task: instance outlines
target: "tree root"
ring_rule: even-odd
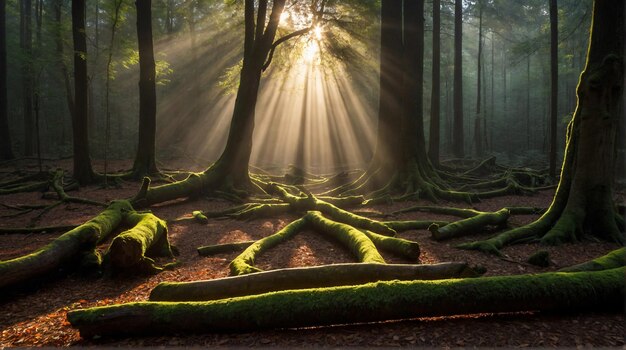
[[[479,270],[471,267],[466,263],[460,262],[448,262],[439,264],[425,265],[358,263],[337,264],[309,267],[280,269],[244,275],[202,281],[184,282],[164,282],[157,285],[150,294],[150,301],[206,301],[289,290],[355,285],[379,281],[402,280],[432,280],[469,277],[477,277],[482,274]]]
[[[613,251],[601,257],[594,259],[590,261],[568,267],[558,270],[561,272],[570,272],[593,271],[598,271],[612,269],[622,267],[626,265],[626,246],[621,248]]]
[[[220,244],[209,246],[198,247],[197,251],[200,256],[208,256],[225,253],[230,253],[242,251],[249,247],[257,241],[245,241],[243,242],[239,242]]]
[[[459,237],[476,231],[490,225],[502,227],[501,226],[505,225],[510,215],[509,209],[502,209],[496,212],[483,212],[475,216],[462,220],[451,223],[440,228],[440,226],[436,224],[432,224],[429,228],[433,239],[439,241]]]
[[[561,273],[547,273],[528,275],[458,279],[435,281],[388,281],[352,286],[283,291],[243,297],[204,302],[142,302],[69,311],[67,317],[71,325],[79,330],[82,337],[88,337],[126,334],[200,332],[237,331],[282,328],[290,328],[396,320],[424,317],[480,313],[534,311],[564,312],[605,310],[620,313],[624,307],[626,284],[624,277],[626,272],[624,268],[593,272]]]
[[[16,228],[12,228],[8,227],[4,228],[0,228],[0,234],[23,234],[42,233],[46,233],[63,232],[74,229],[78,225],[60,225],[58,226],[44,226],[38,227]]]

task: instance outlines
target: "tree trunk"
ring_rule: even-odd
[[[549,6],[550,8],[550,21],[551,41],[550,50],[551,54],[550,63],[551,70],[550,75],[551,92],[550,93],[550,140],[549,163],[549,176],[554,179],[556,178],[557,148],[557,144],[558,94],[558,15],[557,0],[550,0]]]
[[[58,65],[64,84],[66,101],[70,117],[70,121],[73,121],[74,117],[74,100],[70,78],[67,66],[64,59],[63,38],[62,22],[61,21],[63,0],[55,0],[54,6],[55,26],[55,39],[56,53],[58,57]],[[65,135],[65,120],[61,118],[60,122],[63,131],[63,135]],[[65,144],[65,137],[62,137],[63,146]]]
[[[444,263],[425,265],[362,263],[347,263],[308,267],[292,268],[273,270],[244,275],[202,281],[184,282],[166,282],[158,284],[150,294],[150,301],[206,301],[289,290],[354,285],[380,281],[401,280],[430,280],[469,277],[476,277],[477,273],[464,262],[449,262]]]
[[[453,144],[453,153],[456,158],[464,158],[464,138],[463,103],[463,80],[462,57],[462,39],[463,11],[462,0],[455,0],[455,14],[454,37],[454,95],[453,99],[454,109]]]
[[[391,178],[393,173],[397,170],[397,166],[402,163],[402,153],[401,138],[398,134],[402,120],[402,86],[403,76],[400,68],[403,64],[402,50],[402,0],[381,0],[381,38],[380,67],[380,80],[377,141],[371,167],[380,169],[379,177],[383,181],[375,181],[374,186],[379,187]]]
[[[9,125],[8,110],[7,87],[7,61],[6,38],[6,1],[2,1],[0,5],[0,86],[0,160],[14,159],[11,141]]]
[[[33,71],[32,58],[32,32],[31,28],[32,18],[32,4],[31,0],[20,1],[20,45],[25,57],[23,61],[22,74],[23,119],[24,121],[24,156],[32,156],[34,149],[34,141],[33,132],[34,128],[33,111],[33,104],[32,100],[33,96],[32,77]]]
[[[135,2],[137,11],[137,31],[139,51],[139,66],[140,70],[139,91],[139,97],[140,101],[139,112],[138,146],[133,168],[134,177],[140,178],[146,175],[159,173],[155,158],[156,136],[156,78],[152,31],[151,10],[151,0],[138,0]]]
[[[73,175],[79,183],[83,185],[94,182],[94,173],[92,169],[89,148],[88,118],[87,85],[87,51],[85,25],[85,0],[72,0],[72,26],[74,50],[74,72],[75,104],[73,120]]]
[[[567,312],[578,311],[606,311],[622,312],[624,305],[626,282],[624,275],[626,268],[594,272],[558,273],[495,277],[485,277],[436,281],[391,281],[352,286],[285,291],[238,298],[205,302],[142,302],[70,311],[67,316],[70,323],[79,330],[82,337],[150,333],[157,334],[189,332],[207,333],[212,332],[304,327],[408,319],[422,317],[483,313],[533,311]]]
[[[441,58],[440,49],[440,33],[441,29],[440,18],[440,0],[433,0],[433,22],[432,73],[431,113],[429,140],[429,158],[431,162],[435,167],[439,167],[440,153],[440,79],[440,63]]]
[[[526,114],[526,150],[530,150],[531,145],[530,116],[530,92],[531,88],[530,83],[530,61],[531,55],[529,52],[527,57],[526,76],[526,106],[525,110]]]
[[[482,118],[481,111],[481,95],[482,91],[481,87],[482,79],[482,51],[483,47],[482,32],[482,23],[483,11],[482,4],[479,0],[478,4],[479,8],[479,29],[477,67],[477,92],[476,113],[474,129],[474,137],[476,156],[481,157],[483,153],[483,141],[481,129]]]

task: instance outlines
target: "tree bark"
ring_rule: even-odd
[[[440,62],[441,58],[440,47],[440,33],[441,29],[440,16],[440,0],[433,0],[433,20],[432,55],[432,82],[431,105],[430,134],[429,132],[429,157],[430,161],[435,167],[439,167],[440,153],[440,79]]]
[[[13,153],[9,126],[7,88],[7,60],[6,37],[6,1],[2,1],[0,5],[0,160],[6,160],[15,158]]]
[[[454,109],[454,114],[453,137],[452,143],[453,153],[456,158],[464,158],[464,144],[463,97],[463,84],[462,53],[462,32],[463,18],[462,20],[463,11],[462,0],[455,0],[455,14],[454,37],[454,95],[453,99]]]
[[[348,263],[309,267],[280,269],[239,276],[229,277],[203,281],[183,282],[164,282],[157,285],[150,294],[150,301],[205,301],[289,290],[354,285],[380,281],[401,280],[430,280],[469,277],[476,277],[477,273],[464,262],[449,262],[429,265],[358,263]]]
[[[75,102],[73,120],[73,175],[79,183],[83,185],[94,182],[94,173],[92,169],[89,148],[87,85],[87,52],[85,22],[85,0],[72,0],[72,26],[74,50],[74,74]]]
[[[156,75],[153,45],[151,0],[137,0],[135,3],[137,11],[137,30],[139,53],[139,67],[140,71],[139,90],[139,113],[138,146],[133,168],[134,177],[139,178],[151,174],[155,174],[159,172],[156,162],[155,156],[156,138],[156,114],[157,110],[156,91]]]
[[[444,280],[440,281],[391,281],[352,286],[284,291],[244,297],[205,302],[142,302],[70,311],[67,317],[72,326],[78,329],[82,337],[150,333],[164,333],[236,331],[317,326],[407,319],[421,317],[501,312],[540,311],[561,312],[584,311],[603,311],[622,312],[624,305],[626,282],[624,275],[626,268],[595,272],[560,273]]]

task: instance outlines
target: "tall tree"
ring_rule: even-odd
[[[73,120],[73,175],[80,184],[88,184],[93,182],[95,177],[92,169],[89,148],[87,85],[87,50],[85,24],[85,14],[86,8],[85,0],[72,0],[72,27],[74,51],[74,78],[75,98]]]
[[[462,37],[463,33],[462,29],[463,21],[463,11],[462,0],[455,0],[455,14],[454,37],[454,94],[453,98],[454,110],[453,134],[452,147],[454,156],[461,158],[464,157],[464,129],[463,106],[463,80],[462,57]]]
[[[135,2],[137,13],[137,30],[138,42],[140,75],[139,86],[139,96],[140,100],[139,113],[139,125],[138,146],[133,168],[134,177],[141,177],[147,174],[157,174],[158,170],[155,157],[156,133],[156,113],[157,109],[156,92],[156,71],[153,46],[151,0],[138,0]]]
[[[550,137],[549,164],[549,176],[556,179],[557,137],[557,120],[558,98],[558,15],[557,0],[550,0],[549,6],[550,16],[550,38],[551,42],[550,47],[550,84],[551,88],[550,99],[550,119],[549,123]]]
[[[535,222],[503,233],[487,240],[461,245],[460,248],[473,249],[496,253],[506,244],[532,238],[540,238],[543,244],[558,244],[564,242],[580,240],[585,232],[597,235],[612,241],[624,243],[624,223],[622,218],[617,215],[613,197],[617,126],[620,119],[624,117],[624,40],[626,36],[625,5],[623,1],[601,0],[594,0],[593,17],[586,65],[580,77],[577,90],[578,104],[573,117],[568,126],[565,154],[559,184],[551,205],[544,215]]]
[[[0,6],[0,160],[13,159],[14,157],[11,142],[8,115],[7,84],[7,61],[6,38],[6,1],[1,1]]]
[[[482,2],[478,0],[479,14],[478,52],[477,59],[477,93],[476,112],[474,128],[474,138],[476,155],[480,157],[483,153],[483,140],[481,128],[482,119],[481,108],[481,84],[483,79],[482,74],[482,61],[483,41],[482,37],[483,23],[483,9]]]
[[[431,112],[429,140],[429,159],[434,166],[439,166],[440,154],[440,81],[440,63],[441,59],[440,44],[440,33],[441,29],[440,12],[441,8],[440,4],[440,0],[433,0],[433,12],[432,17],[433,25],[432,48],[432,77],[431,100]]]
[[[34,149],[34,141],[33,132],[34,128],[33,107],[33,86],[32,77],[33,73],[32,38],[32,0],[22,0],[20,3],[20,45],[24,56],[22,70],[22,86],[24,133],[24,156],[32,156]]]

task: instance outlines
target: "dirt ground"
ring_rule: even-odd
[[[237,254],[222,254],[208,258],[200,257],[195,250],[200,246],[262,238],[275,232],[297,217],[293,214],[273,218],[249,221],[211,220],[206,226],[190,221],[171,223],[169,229],[171,243],[179,248],[181,254],[175,259],[181,264],[176,269],[148,277],[104,278],[85,277],[75,273],[61,274],[43,282],[37,290],[22,291],[0,300],[0,347],[31,346],[179,346],[339,347],[351,346],[522,347],[563,347],[600,346],[623,347],[625,343],[624,310],[617,310],[612,314],[601,313],[561,315],[536,313],[484,314],[428,318],[370,324],[300,329],[291,329],[246,333],[214,333],[209,330],[205,334],[119,338],[82,339],[66,320],[67,311],[79,308],[147,300],[150,290],[161,281],[191,281],[228,276],[228,264]],[[502,249],[511,262],[478,252],[454,249],[455,244],[487,237],[494,232],[478,232],[470,236],[439,243],[432,240],[427,229],[400,233],[400,237],[417,241],[421,247],[420,263],[434,263],[448,261],[463,261],[487,267],[487,276],[546,272],[588,260],[617,248],[616,244],[592,240],[556,247],[541,247],[537,244],[522,244]],[[312,231],[306,231],[284,244],[267,252],[258,259],[256,266],[265,269],[320,265],[354,261],[348,251]],[[38,210],[18,217],[13,209],[0,206],[0,227],[26,227],[33,224],[42,225],[80,224],[97,214],[102,208],[79,204],[69,204],[56,207],[36,220]],[[61,234],[0,234],[0,260],[5,260],[29,253],[53,240]],[[233,206],[227,201],[202,199],[151,207],[156,215],[167,220],[188,216],[194,210],[218,210]],[[504,206],[525,206],[548,207],[554,191],[543,191],[532,196],[504,197],[476,203],[473,208],[488,211],[497,210]],[[131,197],[139,187],[139,183],[123,182],[119,188],[105,189],[93,185],[70,193],[75,196],[103,201]],[[40,204],[53,202],[42,198],[41,193],[22,193],[0,197],[0,204]],[[553,264],[546,268],[535,267],[521,262],[539,249],[548,250]],[[22,162],[0,165],[0,180],[16,169],[34,170],[34,162]],[[414,212],[398,215],[395,219],[424,219],[453,220],[453,217]],[[375,206],[370,211],[386,213],[423,202],[410,202]],[[537,216],[513,216],[509,223],[518,225],[532,221]],[[383,253],[384,258],[391,263],[409,262]],[[123,169],[129,162],[113,162],[113,169]],[[172,168],[190,169],[189,164],[168,164]],[[54,166],[69,168],[69,162],[55,162]],[[442,205],[469,206],[461,203],[438,203]],[[98,249],[106,249],[106,243]]]

